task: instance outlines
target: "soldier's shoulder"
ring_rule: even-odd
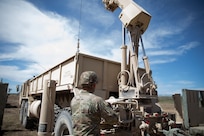
[[[94,94],[90,93],[89,95],[92,100],[99,101],[101,101],[104,100],[100,97]]]

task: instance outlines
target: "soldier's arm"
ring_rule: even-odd
[[[100,108],[101,116],[105,121],[107,123],[116,124],[118,121],[118,115],[117,114],[108,103],[102,100],[100,102]]]

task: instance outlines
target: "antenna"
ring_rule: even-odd
[[[81,0],[80,7],[80,14],[79,21],[78,34],[77,48],[77,53],[79,53],[80,43],[80,33],[81,25],[82,11],[82,0]]]

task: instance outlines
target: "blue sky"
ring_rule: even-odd
[[[62,0],[58,1],[50,0],[0,0],[0,78],[9,83],[9,87],[14,93],[17,84],[21,84],[28,79],[45,71],[76,53],[77,41],[79,29],[80,8],[81,0]],[[134,1],[151,14],[152,17],[148,28],[143,35],[143,40],[147,55],[149,58],[151,68],[153,72],[153,77],[158,87],[159,95],[170,95],[176,93],[180,93],[182,88],[195,89],[204,89],[204,82],[203,78],[204,72],[204,62],[203,58],[204,48],[203,28],[204,20],[203,0],[140,0]],[[121,53],[120,54],[121,38],[121,23],[118,17],[121,9],[117,9],[113,14],[105,9],[101,0],[82,0],[80,35],[80,52],[117,61],[120,61]]]

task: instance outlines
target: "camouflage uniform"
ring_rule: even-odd
[[[102,118],[109,123],[116,123],[117,121],[117,117],[116,113],[112,110],[112,108],[107,105],[109,104],[105,102],[102,98],[95,95],[85,90],[81,89],[77,95],[72,99],[71,104],[72,115],[73,125],[74,135],[84,136],[87,135],[91,135],[95,136],[100,135],[100,126],[101,118]]]

